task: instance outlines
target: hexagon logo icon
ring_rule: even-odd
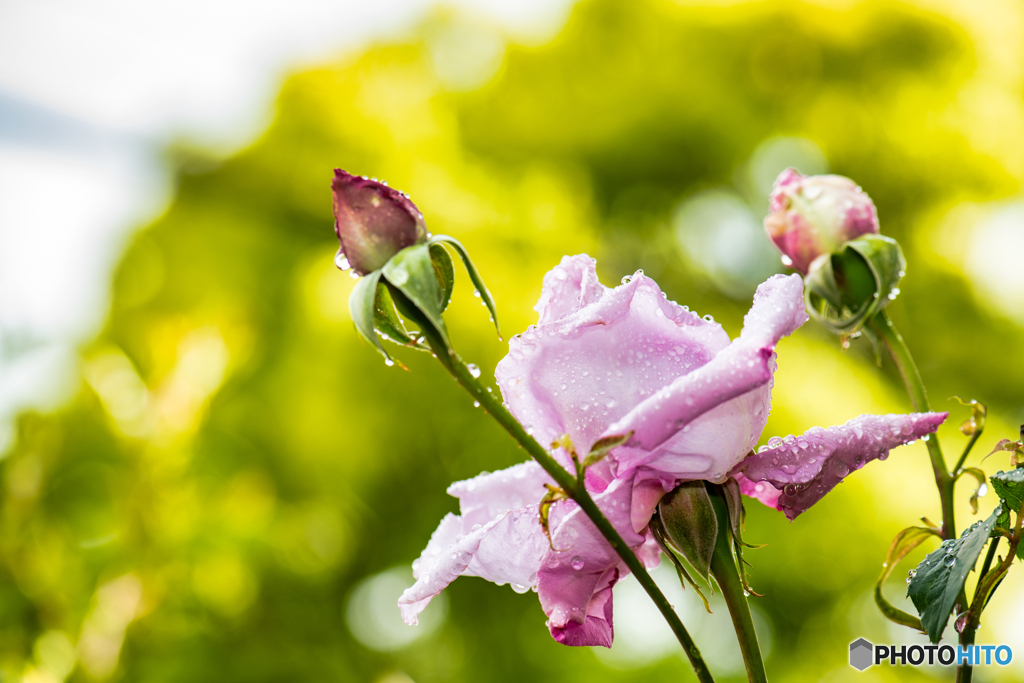
[[[860,638],[850,644],[850,657],[849,661],[850,665],[859,671],[863,671],[870,667],[873,663],[873,645],[864,638]]]

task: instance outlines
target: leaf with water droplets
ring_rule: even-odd
[[[1000,471],[990,477],[993,488],[998,496],[1006,501],[1010,509],[1015,512],[1020,511],[1024,500],[1024,469],[1015,469],[1008,472]]]
[[[926,540],[933,536],[941,538],[938,528],[930,527],[910,527],[903,530],[893,539],[883,564],[883,570],[876,582],[874,594],[876,604],[884,616],[893,622],[923,631],[921,620],[895,607],[887,601],[882,592],[883,585],[897,565],[904,557]]]
[[[947,623],[958,596],[963,589],[968,573],[973,570],[1001,511],[998,507],[985,521],[979,521],[964,531],[960,538],[943,542],[940,548],[926,556],[917,568],[909,583],[908,594],[920,614],[923,627],[932,642],[938,642]]]

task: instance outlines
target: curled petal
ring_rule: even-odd
[[[782,494],[782,491],[776,488],[771,484],[766,481],[760,481],[754,482],[749,479],[741,472],[737,472],[733,475],[737,483],[742,494],[757,500],[769,507],[781,510],[778,503],[779,498]]]
[[[539,313],[539,324],[550,323],[571,315],[583,307],[597,302],[607,290],[597,279],[594,259],[584,254],[572,256],[564,256],[559,265],[547,273],[544,278],[541,296],[534,308]]]
[[[576,504],[568,501],[559,504],[553,517],[552,541],[556,549],[545,554],[538,576],[538,594],[543,608],[549,619],[548,624],[553,636],[566,644],[611,646],[611,587],[617,579],[628,571],[615,552],[589,519]],[[630,547],[635,550],[644,546],[646,538],[634,532],[630,523],[630,502],[633,479],[617,479],[603,492],[593,497],[595,502]]]
[[[734,471],[743,492],[783,511],[791,521],[819,500],[853,471],[873,460],[886,458],[890,449],[913,441],[934,432],[949,413],[916,413],[911,414],[863,415],[844,424],[824,429],[816,426],[800,437],[773,438],[767,447],[746,458]],[[764,481],[776,490],[757,488]]]
[[[570,620],[562,626],[556,626],[549,621],[549,629],[553,638],[561,644],[572,646],[600,646],[611,648],[613,640],[612,604],[612,589],[618,578],[618,570],[613,568],[606,573],[599,582],[599,586],[593,595],[588,606],[585,620],[581,624]]]
[[[608,434],[634,432],[633,439],[614,453],[621,474],[634,467],[644,466],[684,479],[724,480],[732,468],[757,441],[767,418],[774,364],[774,347],[780,338],[791,333],[808,319],[804,309],[802,280],[797,275],[776,275],[759,286],[740,337],[700,368],[679,377],[640,403],[606,430]]]
[[[421,555],[413,564],[413,574],[417,582],[403,594],[398,602],[406,623],[417,624],[417,616],[427,605],[431,599],[459,576],[478,576],[499,584],[509,583],[523,590],[536,585],[538,570],[549,544],[538,522],[538,504],[545,491],[544,483],[551,481],[537,463],[531,461],[497,472],[484,474],[452,485],[448,492],[460,499],[461,516],[450,514],[444,518]]]

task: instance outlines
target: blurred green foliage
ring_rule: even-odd
[[[22,414],[15,443],[3,463],[0,516],[0,679],[40,681],[360,681],[689,680],[685,661],[675,656],[630,668],[551,641],[537,599],[467,578],[448,589],[448,619],[429,635],[392,651],[376,651],[355,639],[362,617],[345,606],[360,580],[414,560],[454,500],[443,494],[448,483],[523,460],[513,444],[426,355],[403,354],[410,373],[388,367],[355,334],[346,313],[351,279],[335,270],[329,183],[334,166],[385,179],[413,195],[433,231],[454,234],[469,247],[498,301],[503,329],[512,334],[531,324],[542,275],[565,253],[595,255],[606,285],[641,267],[675,300],[715,317],[735,336],[754,289],[718,288],[697,254],[684,255],[673,217],[680,203],[706,190],[724,191],[759,220],[766,208],[765,189],[751,178],[751,159],[774,135],[809,139],[834,171],[855,178],[876,201],[884,231],[902,242],[911,266],[891,313],[915,353],[937,409],[954,393],[988,403],[992,419],[981,449],[1024,416],[1022,329],[981,304],[962,273],[941,263],[927,245],[938,215],[958,203],[1009,197],[1020,179],[941,116],[976,71],[976,43],[960,25],[899,3],[869,2],[838,10],[776,1],[708,9],[656,1],[586,0],[554,41],[541,46],[507,45],[498,71],[475,87],[471,52],[451,58],[460,36],[502,38],[458,15],[437,14],[407,41],[384,44],[286,80],[272,126],[248,149],[224,161],[175,148],[176,195],[165,215],[138,232],[116,271],[109,323],[83,353],[81,389],[71,404],[52,414]],[[860,635],[895,640],[866,600],[892,535],[938,508],[923,450],[913,447],[869,468],[792,525],[775,512],[751,506],[746,535],[770,546],[750,554],[759,607],[774,641],[767,668],[774,680],[809,681],[846,674],[846,644]],[[841,422],[862,412],[910,409],[891,366],[878,370],[867,342],[841,353],[837,340],[811,324],[782,345],[774,415],[765,436],[805,431],[813,420]],[[449,317],[455,346],[487,371],[504,353],[462,274]],[[943,430],[947,452],[956,453],[963,441],[951,426]],[[876,669],[873,680],[897,680],[891,671]],[[889,591],[898,603],[903,582],[896,577]],[[924,680],[924,673],[904,671],[898,680]],[[968,520],[965,490],[958,511]]]

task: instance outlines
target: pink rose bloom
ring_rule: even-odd
[[[764,220],[765,229],[775,245],[783,253],[783,262],[804,274],[808,272],[811,263],[820,255],[834,252],[841,244],[865,234],[880,232],[875,206],[869,196],[849,178],[835,175],[804,176],[791,167],[782,172],[776,180],[770,198],[770,213]]]
[[[761,436],[769,413],[777,342],[806,321],[801,277],[776,275],[759,286],[739,337],[732,341],[720,325],[668,300],[654,282],[639,272],[613,290],[599,284],[591,257],[567,257],[545,276],[537,325],[510,340],[510,354],[497,365],[496,376],[509,410],[544,445],[567,434],[581,456],[601,437],[632,433],[631,439],[587,470],[586,486],[608,519],[648,567],[658,563],[659,551],[649,538],[648,523],[660,498],[683,481],[702,480],[720,483],[736,476],[744,491],[795,517],[865,462],[882,456],[892,447],[933,431],[946,415],[864,416],[845,425],[782,440],[778,447],[747,457]],[[427,602],[459,575],[473,575],[516,586],[536,588],[553,637],[568,645],[610,645],[612,638],[611,586],[627,572],[617,555],[572,501],[557,502],[551,512],[552,551],[538,524],[538,505],[550,480],[533,462],[453,485],[448,491],[460,499],[462,516],[446,516],[413,569],[418,581],[399,600],[406,620],[412,624]],[[572,472],[570,456],[560,448],[554,454]]]

